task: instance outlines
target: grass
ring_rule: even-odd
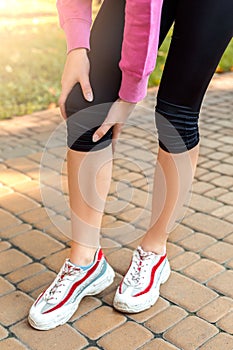
[[[66,47],[64,33],[59,27],[54,0],[0,0],[0,37],[2,49],[0,59],[0,119],[9,118],[15,115],[22,115],[49,108],[56,106],[60,92],[60,81],[66,54]],[[171,38],[167,38],[160,50],[155,71],[152,74],[149,81],[149,86],[158,85],[162,72],[170,39]],[[219,71],[226,71],[231,69],[231,58],[233,55],[233,43],[232,41],[219,66]],[[14,5],[14,15],[10,10]]]

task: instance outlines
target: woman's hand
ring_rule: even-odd
[[[93,141],[95,142],[102,138],[113,125],[113,133],[112,142],[113,152],[115,151],[115,147],[123,126],[125,122],[129,116],[132,112],[136,105],[136,103],[132,103],[124,101],[120,99],[118,99],[118,100],[114,102],[110,109],[106,118],[101,126],[97,129],[93,135]]]
[[[90,102],[93,100],[93,94],[89,79],[90,63],[87,54],[87,50],[83,48],[79,48],[69,52],[67,56],[66,62],[65,64],[61,81],[62,89],[61,94],[59,100],[59,104],[62,116],[65,120],[67,118],[65,110],[65,102],[67,97],[74,85],[78,82],[80,83],[84,98]]]

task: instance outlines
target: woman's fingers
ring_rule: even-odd
[[[62,92],[59,99],[59,105],[62,116],[64,119],[68,119],[67,118],[65,107],[65,102],[68,95],[69,94],[64,91],[62,91]]]
[[[81,87],[84,98],[89,102],[92,102],[93,100],[93,93],[90,82],[89,77],[89,76],[87,73],[80,82]]]
[[[129,116],[133,110],[136,104],[134,103],[127,102],[120,99],[118,99],[118,100],[114,102],[110,109],[106,118],[103,123],[95,132],[92,139],[94,143],[95,142],[101,139],[108,131],[113,125],[115,129],[115,125],[115,124],[119,125],[116,129],[117,130],[122,127],[126,120]]]
[[[80,83],[84,98],[89,102],[93,101],[93,94],[91,86],[89,79],[90,63],[87,54],[87,50],[80,48],[69,52],[67,56],[66,62],[64,68],[61,82],[62,88],[61,94],[59,100],[59,104],[62,116],[65,120],[67,118],[65,108],[65,103],[68,96],[75,84],[79,82]]]

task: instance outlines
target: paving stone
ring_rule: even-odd
[[[11,239],[11,242],[18,247],[35,258],[40,259],[53,253],[60,250],[64,247],[64,245],[52,238],[40,231],[36,230],[32,230],[30,231],[22,234],[15,237]]]
[[[204,168],[211,169],[215,166],[219,165],[220,163],[219,161],[215,160],[210,160],[206,161],[202,163],[201,164],[200,166]]]
[[[113,240],[108,238],[102,237],[100,237],[100,246],[101,246],[105,256],[107,256],[112,253],[112,252],[121,248],[121,245]]]
[[[28,350],[28,348],[26,346],[16,339],[12,338],[9,338],[2,341],[1,342],[1,349],[4,350]]]
[[[1,340],[5,338],[8,336],[8,332],[5,328],[0,325],[0,340]]]
[[[4,251],[10,248],[11,246],[11,244],[5,241],[1,242],[0,243],[0,252]]]
[[[214,152],[210,154],[209,153],[208,158],[215,160],[222,160],[227,157],[229,156],[225,153],[223,152]]]
[[[212,199],[210,199],[202,195],[197,194],[193,193],[190,201],[189,206],[194,209],[205,213],[210,213],[214,210],[222,206],[222,203]]]
[[[167,255],[169,260],[177,256],[178,256],[184,252],[184,249],[183,248],[178,246],[178,245],[168,242],[167,245]]]
[[[0,294],[1,296],[8,293],[13,292],[11,291],[15,290],[15,287],[10,283],[2,277],[0,275]]]
[[[37,263],[34,263],[21,267],[15,271],[12,272],[7,275],[6,278],[13,283],[18,283],[28,278],[41,272],[45,270],[45,267],[41,264]]]
[[[183,270],[183,273],[188,276],[202,283],[206,283],[209,279],[222,272],[225,270],[224,267],[210,260],[202,258],[202,259],[189,266]]]
[[[56,215],[51,216],[53,217],[48,217],[44,219],[33,224],[34,228],[36,229],[47,233],[47,229],[52,223],[54,219],[56,222]],[[60,216],[59,217],[60,219]]]
[[[31,226],[27,224],[19,224],[19,225],[4,229],[1,233],[1,237],[7,239],[15,236],[21,233],[31,230]]]
[[[110,196],[109,199],[106,204],[105,211],[108,214],[115,215],[119,215],[123,212],[127,212],[129,210],[134,208],[135,206],[129,203],[129,201],[127,201],[113,197],[112,197],[110,201]]]
[[[208,280],[207,286],[211,288],[216,290],[216,291],[221,293],[226,296],[233,297],[232,281],[233,279],[233,271],[228,270],[214,277],[209,281]]]
[[[33,192],[35,190],[40,190],[40,183],[38,181],[32,180],[24,183],[20,183],[12,186],[16,193],[17,192],[22,193],[28,195],[30,197],[31,192]]]
[[[233,234],[231,234],[227,236],[222,240],[225,241],[228,243],[229,243],[233,244]]]
[[[233,245],[230,244],[225,242],[217,242],[216,244],[212,245],[203,251],[202,250],[202,255],[219,263],[222,264],[226,262],[233,257]]]
[[[109,224],[104,228],[102,228],[102,233],[106,236],[107,236],[111,239],[125,245],[141,237],[145,234],[145,232],[139,229],[128,223],[124,222],[120,220],[118,220],[114,222]]]
[[[229,204],[227,205],[232,205],[233,203],[233,192],[228,192],[223,195],[219,197],[218,196],[218,200],[223,202],[224,203]]]
[[[233,212],[233,206],[227,205],[225,205],[217,209],[212,212],[212,215],[217,217],[220,218],[224,218]]]
[[[232,350],[233,348],[233,337],[228,334],[223,333],[219,333],[205,344],[199,348],[201,349],[199,350],[217,350],[221,349],[228,350]]]
[[[125,211],[117,215],[117,218],[126,222],[128,222],[132,224],[137,223],[137,226],[140,219],[150,218],[150,214],[149,211],[148,211],[143,208],[134,208],[132,209],[126,211],[128,212],[125,212]],[[139,226],[144,227],[143,224],[143,223]]]
[[[70,249],[64,249],[54,254],[49,255],[49,256],[42,260],[43,265],[44,264],[50,269],[58,273],[64,263],[65,259],[69,257]]]
[[[219,173],[218,172],[210,171],[212,172],[207,171],[203,171],[201,175],[197,178],[200,179],[201,181],[208,182],[212,182],[210,181],[216,178],[219,177]],[[203,170],[205,170],[204,168]]]
[[[218,320],[217,326],[223,330],[224,331],[230,334],[233,334],[233,311],[228,313],[219,321]]]
[[[181,224],[180,224],[169,234],[168,241],[171,242],[176,243],[185,238],[189,236],[193,233],[193,230]]]
[[[114,216],[110,215],[104,214],[102,220],[102,227],[106,227],[105,226],[112,223],[116,221],[116,218]]]
[[[5,162],[8,166],[12,168],[20,171],[23,172],[31,169],[38,168],[38,163],[35,162],[25,157],[16,157],[18,158],[7,159]]]
[[[160,287],[161,296],[169,300],[191,312],[196,312],[212,300],[213,300],[218,296],[215,292],[204,286],[190,279],[175,272],[172,272],[170,277],[166,283]]]
[[[233,269],[233,259],[231,260],[226,263],[226,267],[231,268],[229,269]]]
[[[108,260],[109,264],[113,267],[113,269],[122,275],[123,275],[126,273],[132,258],[132,251],[126,248],[122,248],[108,255]]]
[[[231,233],[233,229],[231,224],[222,220],[215,218],[203,213],[196,213],[183,220],[183,223],[187,225],[195,230],[203,232],[208,234],[218,239],[222,239],[223,238]]]
[[[23,182],[25,182],[30,181],[30,177],[29,177],[18,171],[11,169],[2,169],[0,175],[0,182],[10,187],[13,185]]]
[[[119,327],[115,330],[101,338],[98,342],[98,345],[102,346],[104,350],[124,350],[127,343],[127,350],[133,350],[137,349],[153,338],[153,334],[148,330],[144,327],[132,322],[128,322],[123,325]]]
[[[45,219],[46,219],[51,216],[55,214],[54,213],[52,210],[43,208],[37,208],[30,211],[20,214],[19,215],[20,218],[26,222],[32,224],[34,224]]]
[[[203,194],[209,190],[213,189],[214,187],[214,185],[207,182],[199,181],[193,184],[193,188],[192,188],[194,193],[196,193]]]
[[[20,220],[11,214],[4,210],[0,209],[0,230],[2,231],[9,228],[20,224],[21,222],[21,220]]]
[[[178,348],[162,339],[155,339],[153,340],[142,347],[141,346],[140,350],[179,350]]]
[[[44,228],[44,231],[51,236],[61,242],[67,243],[70,239],[71,235],[71,228],[70,221],[65,219],[61,220],[59,220],[58,224],[57,222],[54,216],[54,218],[55,220],[51,226]]]
[[[218,188],[220,187],[216,188],[215,188],[205,193],[205,196],[207,196],[212,199],[215,200],[219,199],[220,197],[221,196],[227,193],[228,191],[228,190],[224,188]]]
[[[170,306],[165,310],[161,312],[147,321],[145,324],[145,326],[157,334],[162,333],[186,317],[188,314],[187,312],[179,307],[175,306]]]
[[[97,339],[104,335],[104,334],[109,332],[115,328],[120,326],[126,321],[126,317],[122,314],[107,306],[102,306],[91,312],[87,315],[85,315],[75,322],[73,326],[80,331],[90,339]]]
[[[225,188],[231,188],[229,187],[233,186],[233,180],[232,176],[221,176],[223,175],[220,176],[216,178],[211,181],[214,185],[219,186]]]
[[[19,251],[18,251],[15,249],[9,249],[0,253],[0,272],[1,274],[5,274],[15,270],[22,266],[29,264],[31,261],[31,259],[27,256]]]
[[[80,303],[78,309],[74,314],[69,321],[69,322],[73,322],[85,315],[89,314],[89,313],[97,308],[102,305],[101,301],[97,298],[89,296],[86,296]]]
[[[230,164],[222,163],[218,165],[212,168],[212,169],[214,172],[218,172],[225,175],[232,176],[233,174],[233,166]]]
[[[226,220],[230,222],[231,223],[233,223],[233,214],[231,214],[225,218],[227,219]]]
[[[31,159],[36,162],[39,163],[41,162],[41,158],[43,154],[42,152],[35,152],[37,153],[30,154],[29,153],[28,158]]]
[[[3,186],[1,183],[0,185],[0,197],[4,196],[8,194],[13,193],[13,190],[10,188],[6,186]]]
[[[196,252],[200,252],[201,251],[205,248],[215,243],[216,241],[217,240],[208,235],[201,233],[197,232],[180,241],[179,242],[180,245],[186,249]]]
[[[26,320],[11,327],[11,331],[32,350],[45,350],[45,343],[47,348],[53,350],[59,348],[59,350],[67,350],[67,341],[69,345],[69,349],[73,349],[77,350],[82,349],[88,344],[87,340],[76,330],[75,330],[67,324],[56,328],[49,331],[39,331],[34,329],[30,327]]]
[[[25,317],[27,316],[28,312],[29,309],[32,304],[32,300],[30,297],[23,293],[19,291],[15,291],[13,292],[0,297],[0,309],[1,311],[0,316],[0,320],[1,324],[5,326],[9,326],[21,320]]]
[[[169,306],[170,305],[168,301],[160,297],[159,298],[155,304],[150,308],[149,309],[139,313],[133,314],[128,314],[127,316],[138,323],[142,323],[146,321],[152,317],[156,315],[161,313],[162,311],[166,310]]]
[[[21,290],[28,293],[33,291],[39,288],[44,286],[44,289],[51,284],[54,279],[55,279],[56,275],[55,273],[49,271],[45,271],[30,277],[23,281],[19,283],[17,287]]]
[[[225,297],[219,297],[205,306],[200,310],[198,311],[197,315],[212,323],[216,323],[218,321],[230,311],[233,309],[233,300],[229,298]]]
[[[203,177],[204,177],[204,175],[208,174],[208,173],[207,169],[204,169],[198,166],[195,173],[195,179],[197,179],[202,181],[205,182],[205,179],[203,178],[203,180],[201,180],[202,178]],[[215,176],[215,177],[219,175],[219,174]],[[207,183],[209,180],[208,178]]]
[[[129,188],[119,193],[119,197],[123,199],[127,202],[131,203],[142,208],[146,208],[148,205],[148,203],[150,200],[151,195],[147,192],[140,190],[142,189],[134,188]]]
[[[19,193],[11,193],[1,198],[1,205],[4,209],[13,213],[17,215],[17,214],[39,207],[40,205],[31,199]]]
[[[195,350],[203,344],[209,339],[218,333],[218,329],[214,326],[199,318],[194,316],[189,316],[180,322],[164,334],[164,338],[169,341],[176,345],[179,349],[186,350]]]
[[[180,271],[187,267],[188,266],[193,264],[198,260],[200,259],[199,255],[196,254],[192,252],[183,252],[185,253],[181,254],[174,258],[170,260],[170,263],[172,270]]]

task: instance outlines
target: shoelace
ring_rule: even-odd
[[[58,297],[55,295],[63,292],[58,288],[65,286],[65,282],[68,281],[72,280],[71,276],[77,276],[77,274],[82,273],[82,270],[80,268],[70,265],[67,260],[64,266],[63,270],[60,272],[54,285],[46,294],[46,300],[49,301],[55,299],[55,301]]]
[[[148,252],[144,252],[142,249],[138,248],[135,255],[134,256],[130,269],[129,274],[126,276],[125,281],[128,285],[132,285],[136,286],[142,284],[146,274],[148,271],[147,267],[149,264],[149,260],[155,255],[152,253]]]

